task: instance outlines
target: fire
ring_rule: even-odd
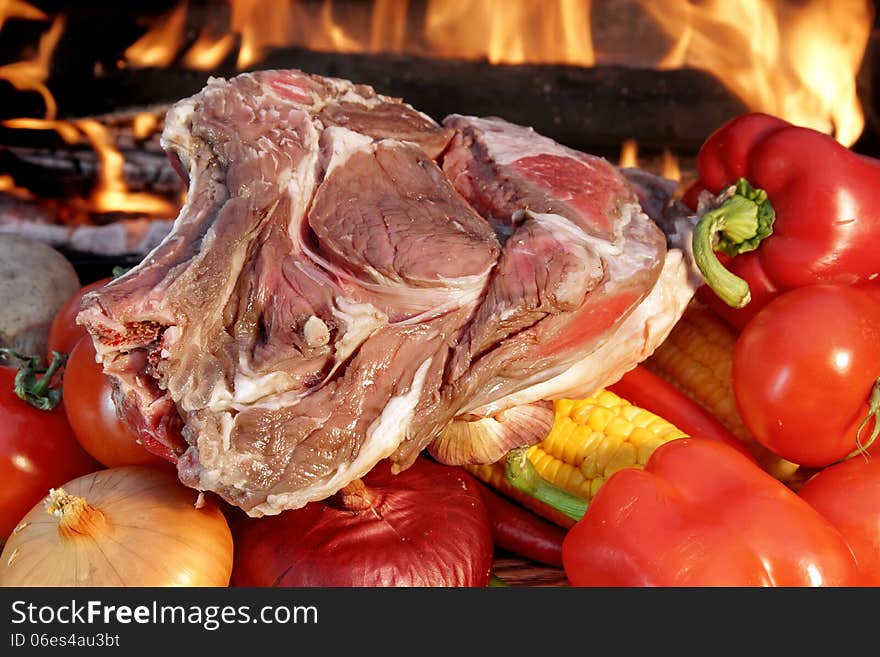
[[[618,8],[586,0],[376,0],[370,3],[293,0],[227,0],[229,11],[211,12],[198,33],[186,34],[190,0],[181,0],[124,51],[124,64],[135,67],[179,66],[208,72],[233,59],[238,71],[257,67],[274,48],[297,47],[318,51],[361,53],[397,52],[415,56],[483,60],[494,64],[613,65],[651,66],[659,70],[687,67],[708,71],[755,111],[763,111],[830,134],[849,147],[859,138],[866,123],[855,84],[869,40],[874,10],[871,0],[636,0],[626,4],[630,13],[639,11],[661,47],[646,48],[638,34],[609,46],[608,34],[596,28],[617,17]],[[94,120],[55,121],[59,109],[48,85],[52,57],[66,24],[63,15],[52,16],[23,0],[0,0],[0,30],[11,20],[45,21],[47,25],[32,56],[0,67],[0,76],[21,91],[39,93],[45,104],[44,118],[9,119],[3,125],[25,129],[52,129],[71,144],[86,138],[100,156],[100,178],[89,203],[99,212],[132,212],[158,216],[176,215],[174,204],[159,196],[128,191],[123,175],[124,160],[107,129]],[[158,129],[157,117],[148,113],[136,117],[132,126],[136,140],[144,140]],[[676,181],[682,178],[677,158],[667,149],[658,162],[659,174]],[[620,166],[639,166],[638,145],[633,140],[621,145]],[[8,175],[0,181],[0,191],[20,189]]]
[[[177,208],[168,200],[152,194],[130,192],[125,183],[123,174],[124,158],[114,144],[111,136],[104,125],[93,119],[83,119],[76,122],[77,127],[81,130],[97,153],[101,165],[99,179],[92,193],[91,200],[93,209],[99,212],[125,212],[168,217],[177,215]]]
[[[308,2],[301,0],[232,0],[225,33],[217,25],[203,30],[182,56],[184,66],[207,71],[218,65],[238,47],[236,64],[239,71],[256,66],[272,48],[295,46],[321,51],[352,52],[400,52],[429,57],[484,59],[497,64],[565,64],[585,66],[607,63],[628,65],[645,62],[644,47],[634,38],[626,54],[603,53],[594,45],[593,4],[588,0],[426,0],[421,13],[415,15],[408,0],[376,0],[369,6],[345,4],[344,11],[334,11],[334,1]],[[638,0],[638,4],[671,44],[652,64],[659,69],[691,67],[710,72],[753,110],[767,112],[835,136],[843,144],[852,146],[864,129],[864,118],[856,90],[856,79],[868,41],[873,16],[870,0]],[[183,37],[188,3],[184,0],[125,53],[127,62],[136,66],[167,66],[185,46]]]
[[[660,163],[660,175],[666,178],[676,181],[682,181],[682,175],[678,159],[668,148],[665,148]]]
[[[127,49],[124,54],[126,61],[136,66],[145,67],[162,67],[170,65],[175,59],[179,45],[182,41],[186,25],[188,3],[184,0],[164,18],[158,21],[157,25]]]
[[[18,186],[14,178],[8,174],[0,174],[0,192],[13,195],[22,198],[29,199],[33,198],[33,194],[28,189]]]
[[[47,15],[40,9],[20,0],[0,0],[0,29],[2,29],[7,18],[14,18],[26,20],[48,20]]]
[[[0,80],[7,80],[20,91],[40,93],[45,105],[45,119],[54,119],[57,113],[57,103],[45,83],[49,77],[52,54],[64,29],[64,18],[60,16],[54,19],[50,28],[41,36],[36,54],[32,59],[15,62],[0,66]],[[0,1],[0,29],[8,18],[20,18],[28,20],[43,20],[47,18],[41,11],[25,3],[14,0]]]
[[[29,118],[19,118],[3,121],[2,125],[6,127],[18,129],[51,130],[56,131],[63,140],[69,144],[74,144],[80,141],[81,135],[74,125],[65,121]]]
[[[137,140],[142,140],[147,138],[154,134],[158,128],[159,123],[159,119],[155,113],[149,112],[141,112],[134,116],[132,123],[132,128],[134,136]]]
[[[622,142],[618,165],[622,168],[634,168],[639,166],[638,150],[638,146],[635,140],[630,139]]]
[[[88,200],[88,209],[100,213],[129,213],[148,216],[165,217],[177,216],[178,206],[161,196],[148,193],[129,191],[124,175],[124,156],[117,148],[113,138],[106,126],[93,119],[83,119],[69,121],[23,118],[2,121],[2,126],[19,129],[55,130],[66,143],[75,144],[86,140],[98,155],[99,165],[98,179]],[[136,139],[143,139],[151,135],[158,128],[158,120],[154,114],[143,112],[133,119],[133,131]],[[0,192],[14,193],[20,196],[28,191],[16,185],[14,179],[8,175],[1,175],[0,180]]]
[[[527,62],[593,66],[595,62],[591,33],[589,0],[559,0],[552,2],[544,0],[530,0],[515,3],[504,0],[462,0],[455,2],[440,0],[429,0],[426,10],[425,33],[432,55],[444,57],[485,58],[492,63],[519,64]]]
[[[705,0],[695,3],[672,0],[640,0],[645,9],[675,43],[661,63],[664,68],[688,66],[709,71],[753,109],[776,115],[795,123],[831,134],[844,145],[850,146],[858,139],[864,127],[864,115],[856,92],[856,79],[870,35],[873,10],[868,0],[816,0],[794,3],[777,0]]]
[[[671,152],[669,148],[664,148],[663,152],[655,166],[649,166],[648,169],[655,169],[657,174],[663,177],[679,182],[683,179],[678,158]],[[639,147],[637,142],[631,138],[622,143],[617,165],[622,168],[637,168],[642,166],[639,154]]]
[[[215,69],[223,62],[232,50],[236,42],[236,36],[231,32],[219,37],[212,34],[209,30],[205,28],[183,58],[183,63],[186,67],[197,70],[208,71]]]

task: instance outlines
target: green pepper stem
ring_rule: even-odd
[[[52,410],[61,402],[61,392],[60,387],[52,387],[54,377],[65,364],[68,356],[56,351],[52,351],[52,360],[47,369],[42,366],[42,360],[40,356],[26,356],[9,349],[0,349],[2,353],[21,362],[14,379],[14,392],[21,399],[32,406],[41,410]],[[41,374],[40,378],[36,377]]]
[[[764,191],[753,187],[743,178],[718,198],[724,201],[703,215],[695,227],[692,239],[694,259],[706,282],[724,302],[733,307],[740,308],[747,304],[751,297],[748,283],[727,270],[715,255],[716,250],[732,256],[755,249],[772,231],[775,213]]]
[[[516,448],[507,453],[505,468],[505,476],[508,482],[517,489],[550,506],[576,521],[582,518],[589,504],[587,500],[551,483],[540,476],[527,456],[527,448]]]
[[[869,400],[869,409],[868,413],[859,426],[856,433],[856,439],[857,449],[852,452],[847,458],[863,453],[867,450],[880,434],[880,377],[875,382]],[[861,442],[861,434],[873,417],[873,428],[870,436],[866,442]]]

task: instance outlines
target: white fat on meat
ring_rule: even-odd
[[[524,140],[521,132],[510,131],[505,129],[506,124],[493,119],[465,116],[470,123],[479,129],[492,134],[492,158],[498,165],[505,165],[513,163],[523,158],[556,155],[575,159],[587,168],[591,168],[589,162],[584,160],[585,154],[571,149],[551,139],[536,132],[531,127],[521,126],[528,134],[528,139]]]
[[[472,415],[489,417],[509,408],[542,400],[587,397],[601,387],[613,384],[647,357],[664,341],[692,298],[695,290],[695,281],[681,250],[669,250],[659,278],[649,294],[609,337],[602,345],[559,375],[471,411]]]

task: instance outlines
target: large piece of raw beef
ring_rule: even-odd
[[[176,462],[181,481],[196,489],[215,492],[252,515],[273,514],[330,496],[386,457],[405,469],[425,447],[438,460],[451,464],[495,461],[513,446],[540,441],[552,422],[552,398],[587,394],[617,378],[651,353],[678,319],[694,290],[685,261],[649,217],[651,192],[602,159],[563,147],[531,130],[493,118],[450,116],[441,125],[400,101],[377,95],[371,88],[294,71],[262,71],[226,80],[212,79],[200,93],[176,104],[168,114],[162,142],[190,183],[186,202],[169,236],[136,267],[87,299],[78,320],[90,330],[105,371],[115,383],[117,408],[148,450]]]

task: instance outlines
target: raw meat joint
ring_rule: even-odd
[[[196,489],[214,491],[252,516],[270,515],[328,497],[388,457],[398,471],[409,466],[424,449],[442,463],[457,464],[495,461],[513,446],[536,443],[551,426],[553,398],[585,395],[617,378],[651,353],[675,323],[695,290],[688,263],[649,217],[665,204],[663,183],[636,172],[622,172],[603,159],[571,150],[526,128],[497,119],[451,115],[441,125],[397,99],[382,97],[369,87],[292,71],[264,71],[210,81],[200,93],[176,104],[168,114],[162,143],[188,180],[188,198],[168,237],[135,268],[86,299],[79,319],[92,336],[105,371],[114,380],[116,406],[147,449],[176,463],[181,481]]]

